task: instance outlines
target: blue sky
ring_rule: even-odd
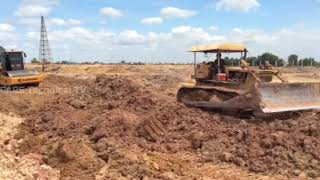
[[[202,0],[116,0],[14,0],[8,1],[2,0],[0,10],[0,44],[8,49],[14,49],[25,50],[32,57],[37,57],[38,53],[39,40],[40,16],[44,15],[47,23],[50,43],[55,60],[92,61],[96,60],[110,62],[125,59],[135,61],[141,60],[151,62],[157,61],[176,62],[191,62],[192,56],[186,52],[192,45],[211,43],[234,42],[247,44],[251,55],[256,55],[267,51],[272,52],[284,58],[293,53],[297,53],[302,57],[315,57],[320,61],[320,50],[315,45],[320,43],[320,0]]]

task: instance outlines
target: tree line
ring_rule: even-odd
[[[251,66],[258,66],[263,65],[268,61],[271,65],[276,66],[320,66],[320,62],[318,62],[313,58],[312,57],[299,59],[299,56],[295,54],[290,55],[287,59],[283,59],[278,57],[277,55],[267,52],[261,55],[248,57],[246,60]],[[143,65],[147,63],[141,62],[127,62],[123,60],[118,63],[106,63],[97,61],[93,62],[84,62],[80,63],[65,61],[59,61],[54,64],[120,64]],[[239,66],[240,62],[240,58],[234,58],[224,57],[224,60],[227,66]],[[41,62],[36,58],[32,58],[31,63],[36,64],[40,64]],[[151,63],[154,64],[193,64],[191,63],[164,63],[158,62],[160,63]]]
[[[271,65],[276,66],[319,66],[320,64],[319,62],[315,61],[315,59],[310,57],[311,58],[305,58],[299,59],[299,56],[295,54],[288,56],[288,58],[286,60],[278,57],[277,55],[267,52],[261,55],[257,56],[252,56],[247,58],[246,61],[252,66],[256,66],[263,65],[268,61]],[[226,57],[225,59],[224,57],[225,63],[229,66],[235,66],[239,65],[240,61],[240,59],[238,58],[230,58]]]

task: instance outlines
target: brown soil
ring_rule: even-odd
[[[176,179],[206,178],[213,179],[249,179],[307,177],[320,178],[320,125],[319,114],[311,112],[293,116],[288,119],[282,119],[272,118],[263,120],[254,118],[248,119],[242,119],[226,115],[189,108],[176,102],[175,95],[179,83],[186,78],[174,71],[166,74],[145,74],[138,72],[134,74],[109,74],[99,75],[95,78],[81,78],[50,75],[43,86],[52,88],[63,87],[69,87],[70,91],[61,93],[38,95],[31,94],[27,97],[21,95],[26,108],[22,111],[20,105],[15,104],[1,105],[2,111],[20,112],[27,119],[21,127],[20,134],[15,138],[24,140],[21,150],[21,155],[31,153],[41,154],[44,162],[61,171],[61,177],[75,179]]]
[[[21,157],[16,156],[19,152],[19,147],[23,142],[23,140],[19,140],[14,139],[14,135],[16,134],[18,129],[18,125],[23,122],[23,119],[16,117],[12,112],[10,115],[0,114],[0,179],[20,180],[25,179],[47,179],[58,180],[60,176],[59,171],[55,170],[48,166],[43,163],[42,159],[39,155],[35,154],[27,154]]]

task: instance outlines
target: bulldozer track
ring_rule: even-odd
[[[156,141],[165,137],[167,133],[165,128],[163,124],[159,121],[155,119],[145,120],[143,127],[147,136],[146,138],[151,141]]]

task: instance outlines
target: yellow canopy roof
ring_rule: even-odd
[[[191,52],[210,52],[214,53],[219,51],[222,52],[230,52],[228,53],[237,52],[243,52],[247,51],[245,45],[241,44],[214,44],[212,45],[201,45],[193,47],[192,48],[190,51]]]

